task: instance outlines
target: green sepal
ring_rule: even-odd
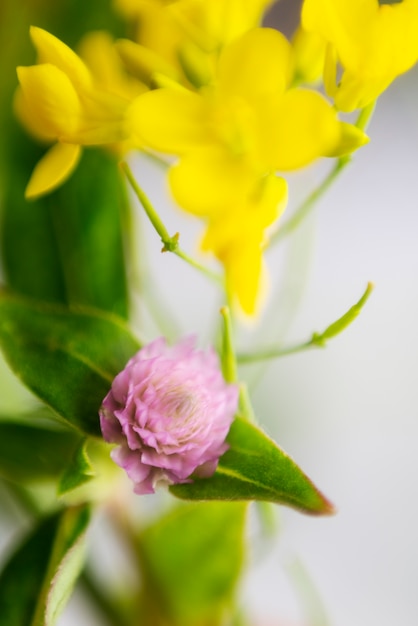
[[[85,532],[87,528],[90,516],[88,506],[83,506],[69,508],[44,520],[11,556],[0,576],[0,626],[53,626],[67,601],[83,565]]]
[[[10,481],[20,483],[57,479],[70,462],[80,440],[80,436],[73,430],[58,430],[51,427],[43,428],[24,423],[4,421],[0,419],[0,476]]]
[[[140,566],[144,584],[143,595],[144,624],[168,624],[175,626],[194,626],[198,624],[216,626],[225,618],[225,611],[231,606],[235,590],[243,564],[244,546],[244,534],[247,505],[243,503],[191,503],[178,506],[142,532],[139,537]]]
[[[88,435],[100,435],[98,412],[103,399],[108,392],[114,377],[123,369],[129,359],[140,347],[122,319],[116,316],[95,310],[75,310],[22,298],[3,292],[0,296],[0,345],[12,370],[31,391],[52,408],[60,419]]]
[[[75,451],[59,482],[57,492],[59,496],[67,493],[91,480],[94,477],[95,473],[90,461],[87,451],[88,439],[83,439]]]
[[[236,418],[231,427],[227,440],[230,448],[220,459],[217,470],[212,477],[203,479],[195,478],[193,482],[188,484],[179,484],[170,486],[171,493],[180,498],[194,500],[258,500],[287,505],[308,514],[325,515],[334,513],[334,507],[322,494],[292,459],[261,430],[252,424],[240,418]]]

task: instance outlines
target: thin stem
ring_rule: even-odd
[[[250,422],[255,424],[257,422],[249,394],[247,385],[244,383],[240,383],[239,400],[239,407],[240,415],[246,418]]]
[[[210,279],[215,282],[223,288],[224,288],[224,280],[222,276],[202,265],[186,253],[178,246],[176,249],[172,251],[175,255],[187,262],[188,264],[204,274]],[[173,237],[176,238],[178,242],[178,233]]]
[[[286,236],[296,230],[304,220],[319,200],[340,175],[351,161],[351,155],[345,155],[338,158],[334,166],[322,182],[301,204],[296,210],[292,217],[287,220],[271,238],[270,245],[271,246],[280,241]],[[362,131],[366,130],[374,111],[376,102],[373,102],[360,111],[355,126]]]
[[[270,242],[270,246],[276,244],[298,228],[319,200],[339,176],[351,160],[349,157],[341,157],[336,162],[333,168],[322,182],[301,204],[294,213],[279,229],[271,238]]]
[[[164,224],[148,198],[137,182],[129,166],[126,162],[122,162],[121,167],[125,174],[132,188],[154,228],[160,237],[163,244],[162,252],[170,251],[185,261],[190,265],[204,274],[219,284],[223,287],[224,283],[223,277],[204,266],[199,263],[182,250],[179,245],[179,233],[170,236]]]
[[[222,347],[222,362],[223,372],[225,379],[228,383],[235,383],[238,379],[236,359],[233,343],[233,334],[230,310],[228,306],[223,306],[220,310],[224,323],[224,327]]]
[[[237,360],[239,364],[249,364],[265,360],[269,360],[301,352],[313,348],[322,348],[325,346],[318,343],[315,339],[312,339],[307,342],[286,348],[276,348],[251,354],[247,353],[237,354]]]
[[[161,238],[162,242],[165,244],[171,240],[170,236],[162,221],[144,192],[139,186],[127,162],[122,162],[121,167],[125,174],[132,188],[145,211],[154,228]]]
[[[267,351],[250,354],[242,354],[237,357],[239,363],[249,363],[262,360],[266,360],[300,352],[312,348],[322,348],[326,346],[327,341],[335,337],[344,331],[359,315],[370,296],[374,287],[373,283],[369,282],[361,298],[340,317],[335,321],[328,325],[324,331],[320,333],[314,331],[311,337],[307,342],[286,348],[276,348]]]

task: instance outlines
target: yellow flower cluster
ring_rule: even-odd
[[[377,98],[397,76],[410,69],[418,60],[418,0],[305,0],[302,13],[302,23],[305,29],[319,35],[327,45],[324,80],[328,95],[335,99],[336,106],[342,111],[351,111],[358,108],[362,108]],[[343,74],[337,84],[336,80],[338,63],[342,64]]]
[[[31,199],[53,190],[70,175],[77,163],[83,146],[104,145],[124,150],[134,147],[171,155],[175,159],[167,174],[173,197],[182,208],[205,222],[202,248],[214,254],[224,267],[228,294],[244,313],[252,316],[259,310],[265,273],[262,251],[287,201],[287,186],[283,173],[309,165],[321,157],[337,157],[352,152],[368,140],[356,126],[340,121],[337,110],[349,111],[366,106],[380,94],[397,75],[412,67],[418,56],[418,0],[379,2],[375,0],[304,0],[301,26],[291,43],[276,30],[258,26],[270,0],[115,0],[115,5],[138,25],[137,41],[121,40],[115,43],[104,33],[91,33],[81,46],[79,56],[51,34],[36,27],[30,30],[38,55],[38,65],[18,68],[20,86],[16,99],[17,112],[34,135],[54,144],[35,168],[25,195]],[[328,101],[318,90],[302,86],[318,82],[323,69]],[[341,64],[343,72],[340,81],[336,81],[337,63]]]

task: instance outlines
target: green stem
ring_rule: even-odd
[[[248,364],[266,360],[274,359],[304,351],[313,348],[320,348],[325,347],[313,339],[312,339],[307,342],[286,348],[276,348],[251,354],[247,353],[237,354],[237,360],[239,364]]]
[[[224,286],[224,281],[222,277],[199,263],[182,250],[179,245],[179,233],[170,236],[164,224],[148,198],[142,189],[138,184],[129,166],[126,162],[122,162],[121,167],[125,174],[134,192],[145,211],[154,228],[160,237],[163,244],[162,252],[170,251],[185,261],[190,265],[204,274],[222,286]]]
[[[242,354],[237,356],[238,362],[242,364],[271,359],[280,357],[296,353],[312,348],[324,348],[328,340],[333,338],[342,332],[357,318],[370,296],[374,287],[373,283],[369,282],[361,298],[340,317],[334,322],[329,325],[322,333],[314,332],[311,337],[307,342],[286,348],[276,348],[262,352],[250,354]]]
[[[340,175],[351,161],[351,156],[345,155],[337,159],[334,166],[319,186],[312,192],[308,196],[296,210],[292,217],[287,220],[271,238],[270,246],[280,241],[286,236],[296,230],[305,219],[319,200]],[[361,110],[357,119],[355,126],[361,130],[366,130],[375,108],[375,102],[373,102]]]
[[[224,326],[222,349],[222,367],[225,380],[229,383],[234,383],[238,381],[237,367],[235,353],[233,343],[233,336],[231,314],[228,306],[224,306],[219,310],[223,318]]]
[[[239,398],[239,407],[240,415],[246,418],[250,422],[255,424],[257,422],[249,394],[247,385],[244,383],[240,383]]]
[[[296,230],[301,224],[314,207],[318,201],[339,176],[350,161],[349,157],[339,157],[334,166],[327,176],[322,182],[302,203],[295,212],[279,229],[271,238],[270,242],[270,246],[274,245]]]
[[[220,311],[224,321],[224,327],[222,347],[222,369],[225,380],[229,383],[238,383],[238,373],[237,362],[233,342],[233,329],[231,313],[229,306],[223,306]],[[255,417],[247,387],[244,383],[239,383],[239,414],[251,422],[255,423]]]

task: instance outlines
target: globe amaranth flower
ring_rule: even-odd
[[[324,74],[324,81],[329,95],[335,98],[336,105],[340,110],[349,112],[357,108],[362,108],[377,98],[397,76],[405,72],[415,64],[418,58],[418,0],[305,0],[302,11],[302,23],[305,29],[315,32],[324,38],[329,44]],[[344,69],[340,82],[336,84],[336,70],[338,61]]]
[[[349,152],[366,141],[364,135],[338,119],[334,110],[323,96],[311,90],[289,88],[293,70],[291,46],[284,36],[271,28],[255,28],[234,40],[220,52],[212,83],[195,92],[178,86],[164,87],[139,96],[131,108],[133,134],[137,134],[138,140],[156,150],[176,155],[179,159],[169,171],[169,181],[173,197],[183,209],[205,220],[211,235],[204,237],[204,247],[214,253],[223,264],[227,258],[229,265],[225,267],[230,295],[237,300],[242,310],[249,315],[256,314],[262,273],[247,280],[249,249],[256,268],[262,268],[262,253],[269,229],[277,220],[286,202],[287,188],[284,180],[276,176],[276,172],[298,169],[320,157]],[[269,193],[262,193],[267,178]]]
[[[82,151],[81,146],[115,144],[128,138],[125,114],[132,98],[98,84],[81,58],[61,41],[43,29],[31,27],[30,34],[38,53],[38,65],[17,68],[20,87],[17,93],[16,104],[17,113],[28,130],[39,139],[53,144],[35,168],[27,187],[25,194],[27,198],[35,198],[51,191],[64,182],[76,167]]]
[[[219,458],[228,448],[225,440],[237,409],[238,389],[236,385],[227,384],[222,377],[216,354],[211,350],[206,352],[195,349],[193,338],[188,338],[173,347],[168,346],[164,338],[160,338],[140,350],[128,363],[123,371],[116,376],[100,410],[100,421],[104,440],[118,445],[111,453],[113,460],[125,470],[135,486],[134,491],[139,494],[153,493],[157,485],[191,482],[191,474],[201,477],[210,476],[215,471]]]

